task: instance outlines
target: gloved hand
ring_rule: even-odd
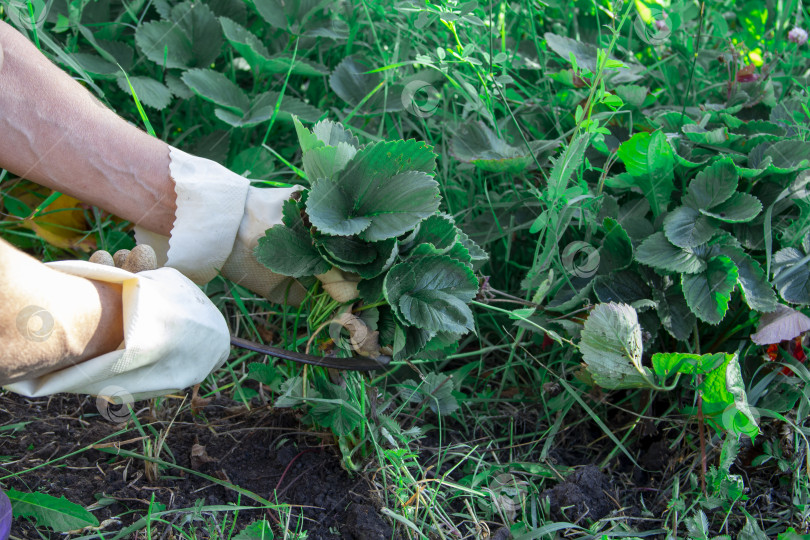
[[[149,244],[155,248],[159,264],[177,269],[196,283],[202,285],[214,278],[220,270],[225,277],[277,303],[287,302],[293,305],[300,304],[307,292],[296,280],[273,273],[254,258],[253,251],[266,229],[281,222],[282,205],[298,188],[253,188],[248,179],[234,173],[216,162],[191,155],[170,146],[170,172],[175,184],[177,210],[170,238],[136,227],[136,237],[139,243]]]
[[[230,349],[230,337],[226,322],[218,310],[196,285],[174,268],[156,268],[155,255],[149,246],[141,245],[126,254],[118,252],[114,258],[119,267],[113,266],[113,256],[99,251],[89,261],[63,261],[48,263],[49,267],[70,274],[102,282],[122,284],[124,341],[118,349],[89,360],[34,378],[16,382],[5,387],[11,391],[32,397],[64,392],[120,397],[129,393],[133,399],[142,399],[171,393],[198,383],[227,359]]]

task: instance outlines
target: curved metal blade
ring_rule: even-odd
[[[342,370],[363,371],[370,371],[384,367],[391,362],[391,357],[383,355],[374,359],[360,356],[353,356],[349,358],[343,358],[311,355],[287,350],[276,347],[261,344],[242,338],[231,336],[231,344],[234,346],[269,355],[275,357],[310,365],[326,367]]]

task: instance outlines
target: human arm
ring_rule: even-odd
[[[120,285],[98,282],[56,271],[14,248],[0,238],[0,344],[0,384],[6,384],[27,377],[36,376],[72,365],[115,349],[123,341],[123,329]]]
[[[103,105],[87,90],[42,55],[28,39],[4,22],[0,21],[0,130],[0,168],[104,209],[145,228],[161,234],[169,234],[174,218],[176,197],[169,173],[169,146],[164,142],[145,133],[127,122]]]
[[[84,261],[61,261],[43,265],[0,240],[0,384],[15,392],[30,396],[39,396],[62,392],[107,395],[113,390],[138,398],[164,395],[200,382],[226,359],[230,350],[227,324],[219,311],[194,283],[172,268],[154,268],[154,262],[143,272],[127,271],[129,260],[120,268]],[[143,253],[146,246],[135,248]]]
[[[152,244],[158,253],[160,263],[177,269],[198,284],[205,284],[220,272],[230,279],[274,301],[296,303],[303,299],[304,289],[291,279],[274,274],[258,263],[251,253],[266,229],[280,221],[282,203],[291,193],[291,189],[260,189],[250,187],[250,181],[214,162],[184,153],[134,127],[105,107],[78,83],[49,61],[23,36],[0,21],[0,128],[4,134],[0,141],[0,167],[111,212],[138,225],[137,235],[139,242]]]

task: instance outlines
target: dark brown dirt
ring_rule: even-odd
[[[554,487],[541,493],[541,497],[549,497],[552,516],[555,520],[575,523],[586,518],[594,521],[606,516],[613,507],[609,497],[610,483],[609,479],[595,465],[588,465],[569,475],[565,480]]]
[[[293,505],[289,528],[309,531],[309,539],[392,539],[392,525],[378,513],[378,503],[368,483],[359,475],[353,476],[343,469],[330,435],[303,431],[294,413],[267,407],[248,409],[233,406],[233,402],[225,399],[210,404],[196,417],[186,407],[175,417],[173,399],[158,413],[143,407],[137,414],[145,434],[155,443],[161,433],[166,434],[160,459],[229,482],[271,501]],[[0,396],[0,436],[0,487],[47,493],[87,507],[105,497],[111,504],[93,511],[100,522],[118,516],[122,520],[104,525],[105,534],[124,528],[145,515],[152,500],[178,512],[167,515],[168,520],[178,524],[194,516],[194,504],[217,505],[236,503],[257,507],[257,502],[228,488],[191,473],[164,466],[158,467],[159,478],[150,480],[143,459],[116,454],[110,442],[118,442],[121,449],[143,455],[144,442],[136,425],[116,425],[99,416],[93,398],[64,395],[31,400],[10,393]],[[252,510],[239,512],[236,531],[257,519],[268,519],[280,533],[281,514],[274,510]],[[12,529],[12,535],[23,538],[41,538],[32,523],[20,520]],[[197,538],[218,538],[216,531],[196,530]],[[158,523],[152,530],[153,538],[160,538],[167,526]],[[22,422],[26,424],[17,430],[7,427]],[[106,453],[98,448],[99,443],[107,445]],[[138,402],[135,406],[146,407],[149,402]],[[224,526],[221,512],[217,519]]]

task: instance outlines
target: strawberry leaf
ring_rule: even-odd
[[[367,241],[377,241],[395,237],[410,231],[424,218],[428,217],[438,209],[439,199],[438,184],[427,173],[432,171],[435,165],[435,155],[423,144],[412,141],[401,141],[390,143],[376,143],[359,150],[334,181],[327,179],[315,179],[307,203],[307,211],[313,225],[324,233],[343,236],[356,235]]]
[[[682,287],[685,299],[693,313],[703,321],[716,325],[723,319],[727,310],[730,297],[738,278],[738,270],[731,259],[723,255],[710,258],[705,269],[697,274],[682,274]]]
[[[459,261],[443,255],[420,258],[418,266],[402,263],[394,266],[387,274],[384,284],[384,293],[386,299],[400,319],[434,334],[440,331],[463,333],[474,329],[472,313],[467,305],[473,299],[479,288],[478,281],[471,269]]]

